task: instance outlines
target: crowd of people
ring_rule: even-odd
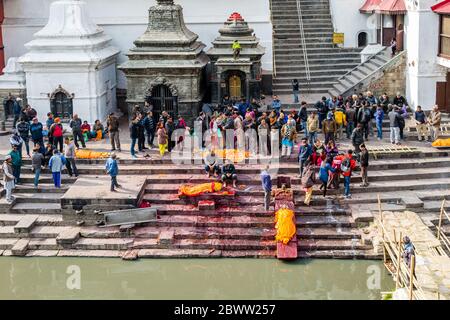
[[[108,115],[106,131],[99,119],[91,126],[87,121],[83,121],[75,113],[66,125],[71,129],[71,133],[65,129],[60,118],[48,112],[45,124],[39,121],[36,110],[29,105],[21,108],[19,102],[22,101],[18,98],[14,107],[14,128],[9,140],[11,147],[2,166],[4,174],[3,185],[7,192],[7,202],[13,202],[12,190],[17,184],[21,184],[21,174],[23,162],[23,150],[25,146],[26,156],[31,159],[31,167],[34,174],[33,185],[38,189],[41,172],[44,168],[48,168],[52,175],[55,188],[61,188],[61,174],[65,167],[67,175],[78,177],[78,170],[76,162],[76,150],[86,147],[86,143],[92,140],[103,140],[108,133],[110,137],[112,145],[116,144],[120,148],[120,139],[118,134],[119,120],[112,114]]]

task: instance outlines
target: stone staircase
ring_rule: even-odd
[[[307,80],[302,43],[300,35],[299,18],[296,0],[271,0],[272,6],[272,14],[274,49],[274,70],[273,89],[275,94],[290,94],[292,90],[291,81],[298,78],[302,92],[323,94],[328,92],[338,77],[343,75],[360,63],[359,49],[339,48],[332,43],[333,27],[328,0],[299,0],[301,6],[306,48],[311,78],[309,82]]]
[[[337,79],[337,81],[328,92],[332,96],[337,96],[341,95],[345,96],[353,94],[356,92],[364,91],[364,87],[372,81],[377,79],[383,76],[383,71],[393,65],[397,62],[401,62],[402,57],[406,55],[405,51],[401,53],[393,58],[391,56],[390,49],[386,48],[371,57],[366,61],[360,64],[350,71]]]
[[[40,189],[35,189],[31,186],[32,178],[29,160],[24,160],[23,183],[15,192],[16,202],[11,208],[0,201],[0,255],[121,257],[125,259],[165,257],[248,257],[275,258],[275,252],[273,212],[266,212],[262,207],[263,197],[259,177],[260,165],[237,165],[239,180],[237,193],[232,197],[204,197],[215,202],[215,210],[200,210],[193,200],[177,197],[179,184],[210,182],[199,165],[174,166],[169,158],[159,159],[153,160],[120,160],[121,175],[140,175],[144,172],[148,176],[144,199],[160,212],[157,220],[126,232],[121,231],[118,227],[100,228],[93,224],[102,217],[87,209],[83,215],[76,215],[74,211],[61,208],[60,197],[75,180],[63,175],[63,189],[52,188],[49,171],[44,170]],[[323,258],[378,258],[360,227],[373,219],[373,213],[378,210],[377,193],[381,194],[384,210],[404,210],[412,208],[426,219],[430,227],[434,227],[443,197],[450,199],[450,159],[447,151],[431,151],[403,156],[399,154],[386,155],[371,161],[369,176],[371,185],[367,188],[359,188],[360,178],[356,173],[352,178],[352,200],[347,200],[337,197],[333,199],[323,198],[318,190],[314,190],[313,206],[307,208],[302,204],[303,194],[297,177],[298,166],[294,158],[280,164],[280,175],[291,175],[295,197],[300,257]],[[103,175],[104,160],[78,160],[79,175],[92,177]],[[74,222],[81,219],[86,221],[85,225],[78,227]],[[342,190],[330,190],[330,194],[342,194]]]

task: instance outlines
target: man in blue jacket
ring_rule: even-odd
[[[106,169],[106,173],[110,175],[111,179],[111,187],[110,192],[116,192],[115,188],[121,188],[117,181],[117,178],[119,171],[116,154],[113,151],[110,156],[111,157],[107,159],[105,169]]]
[[[34,119],[33,117],[32,123],[30,126],[30,131],[34,146],[39,145],[40,147],[40,153],[44,154],[45,150],[43,139],[43,125],[37,120],[39,119],[35,117]]]

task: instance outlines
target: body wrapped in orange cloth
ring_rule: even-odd
[[[292,240],[296,233],[296,226],[294,220],[294,211],[286,208],[283,208],[278,210],[275,214],[275,220],[276,224],[275,227],[277,232],[276,235],[275,240],[281,242],[286,245]]]
[[[196,185],[190,185],[188,184],[180,186],[178,194],[180,196],[184,196],[193,197],[208,193],[216,193],[222,191],[223,186],[222,183],[214,182],[210,182],[212,183],[207,183]],[[226,194],[226,191],[223,193]]]
[[[107,152],[103,152],[93,151],[85,149],[81,150],[76,150],[76,158],[79,159],[105,159],[109,157],[111,153]]]
[[[432,143],[432,146],[435,147],[450,147],[450,138],[446,139],[438,139]]]

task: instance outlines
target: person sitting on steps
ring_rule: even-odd
[[[237,176],[235,167],[233,163],[229,160],[228,160],[224,167],[223,165],[222,171],[222,175],[221,179],[224,184],[224,187],[227,187],[227,182],[231,179],[233,183],[233,187],[236,188]]]

